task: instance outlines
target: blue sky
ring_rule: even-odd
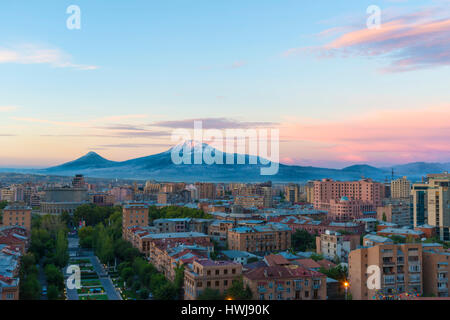
[[[368,150],[350,145],[345,138],[338,141],[332,137],[316,139],[313,134],[300,135],[292,132],[296,127],[300,133],[314,126],[312,132],[320,131],[320,126],[331,127],[355,124],[354,135],[361,133],[360,125],[366,121],[372,127],[371,115],[379,111],[394,110],[400,119],[412,109],[427,114],[430,108],[439,113],[444,110],[442,128],[449,119],[446,112],[450,97],[448,59],[444,58],[429,64],[416,64],[407,72],[380,72],[384,68],[390,66],[400,54],[429,56],[426,41],[421,48],[407,44],[388,55],[366,56],[359,51],[350,57],[321,58],[311,50],[303,49],[320,47],[343,35],[319,36],[325,30],[346,27],[344,33],[365,28],[368,6],[374,4],[382,8],[382,23],[433,8],[449,9],[449,1],[287,1],[283,0],[197,1],[45,1],[3,0],[0,6],[0,143],[4,144],[0,156],[0,166],[44,166],[72,159],[92,149],[113,160],[121,160],[165,150],[170,142],[168,138],[151,132],[166,129],[152,125],[156,122],[174,120],[228,118],[237,122],[275,122],[286,135],[281,150],[281,158],[290,163],[339,167],[357,162],[383,165],[416,159],[427,161],[450,161],[449,153],[443,148],[418,154],[409,149],[393,155],[393,144],[388,145],[386,150]],[[66,25],[66,8],[73,3],[81,8],[81,30],[67,30]],[[421,27],[423,23],[446,20],[448,11],[442,9],[425,16],[426,20],[415,21],[411,28]],[[135,126],[135,131],[127,130],[117,139],[117,126]],[[149,131],[145,139],[124,133]],[[430,141],[430,137],[419,136],[415,141]],[[439,36],[448,31],[446,26],[438,30]],[[442,139],[449,132],[433,133]],[[288,54],[289,50],[300,51],[300,54]],[[406,132],[423,127],[408,127]]]

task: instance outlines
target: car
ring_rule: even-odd
[[[47,294],[47,287],[45,286],[43,286],[42,290],[42,294],[45,295]]]

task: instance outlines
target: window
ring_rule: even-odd
[[[220,271],[219,270],[215,270],[215,274],[218,275],[219,275]]]

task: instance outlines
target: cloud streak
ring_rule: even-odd
[[[356,56],[373,57],[380,57],[389,61],[389,65],[381,69],[382,72],[401,72],[450,65],[450,18],[442,16],[442,12],[433,7],[409,14],[400,15],[390,18],[385,22],[381,24],[381,28],[377,29],[362,28],[342,33],[333,40],[319,47],[308,47],[288,49],[283,56],[289,56],[301,53],[314,53],[320,57],[352,57]],[[334,33],[342,27],[335,27],[321,32],[320,35]]]
[[[32,64],[47,64],[56,68],[71,68],[79,70],[93,70],[98,69],[99,66],[78,64],[72,62],[72,56],[58,48],[50,48],[32,44],[24,44],[11,47],[0,47],[0,63],[4,64],[8,63],[25,64],[25,65]]]
[[[241,121],[229,118],[220,117],[218,118],[206,118],[190,119],[171,121],[162,121],[151,124],[153,126],[171,128],[191,129],[194,128],[194,121],[201,121],[203,129],[243,129],[263,127],[271,127],[279,125],[274,122],[249,122]]]

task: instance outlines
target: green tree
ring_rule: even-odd
[[[63,230],[59,230],[57,234],[56,240],[55,253],[55,263],[58,267],[62,268],[66,266],[68,262],[69,258],[68,249],[68,242],[66,232]]]
[[[48,299],[51,300],[56,300],[60,298],[60,292],[57,286],[56,286],[52,284],[51,283],[48,287],[47,294]]]
[[[233,281],[232,286],[226,291],[225,295],[227,298],[231,298],[234,300],[250,300],[252,297],[252,293],[249,287],[244,288],[243,281],[242,277],[235,279],[235,281]]]
[[[297,230],[292,236],[292,245],[295,251],[300,251],[315,250],[316,246],[315,237],[309,233],[305,230]]]
[[[64,286],[64,278],[63,274],[59,268],[52,264],[47,264],[49,265],[46,265],[44,270],[47,280],[48,283],[53,285],[59,290],[63,290]]]
[[[160,287],[156,288],[156,289],[153,294],[154,294],[154,298],[157,300],[173,300],[177,298],[178,292],[177,288],[176,287],[172,282],[167,281]]]
[[[225,297],[221,294],[219,290],[215,290],[210,288],[206,288],[197,298],[197,300],[224,300]]]

